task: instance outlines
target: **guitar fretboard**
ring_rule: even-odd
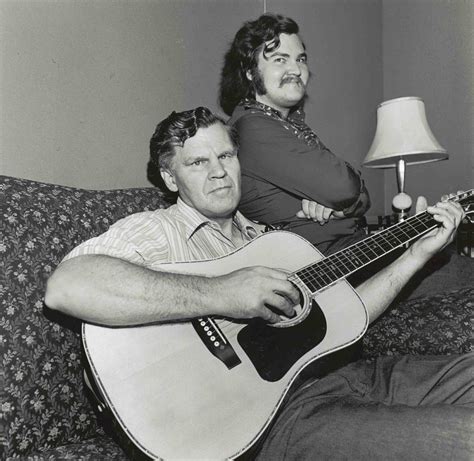
[[[300,270],[295,274],[307,287],[313,294],[325,287],[347,276],[382,256],[400,247],[437,226],[438,224],[429,213],[423,212],[412,217],[336,253]]]

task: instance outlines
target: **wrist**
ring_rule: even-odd
[[[229,313],[229,306],[232,301],[232,296],[229,300],[229,293],[233,293],[233,287],[228,285],[228,273],[223,275],[206,277],[206,291],[208,295],[206,298],[207,299],[206,304],[207,311],[206,315],[214,315],[220,317],[226,317]]]
[[[410,261],[411,261],[420,268],[426,264],[427,262],[434,254],[428,253],[426,251],[422,251],[419,247],[418,242],[416,242],[410,246],[408,250],[405,254],[409,257]]]

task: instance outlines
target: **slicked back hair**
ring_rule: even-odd
[[[252,21],[247,21],[238,31],[224,59],[224,64],[221,75],[219,103],[226,114],[231,115],[234,109],[241,100],[246,97],[255,97],[256,92],[264,95],[264,87],[257,71],[259,53],[263,49],[263,56],[277,49],[280,45],[279,35],[283,33],[290,34],[298,34],[299,28],[296,22],[288,17],[271,13],[267,13]],[[251,71],[253,78],[251,82],[247,77],[247,71]]]
[[[160,172],[161,169],[169,170],[175,153],[175,146],[183,147],[186,140],[196,135],[198,129],[208,127],[220,122],[228,132],[234,147],[238,148],[238,136],[235,130],[231,127],[220,117],[214,114],[207,107],[197,107],[197,108],[181,112],[174,111],[157,125],[154,133],[150,140],[150,158],[147,168],[147,176],[151,183],[166,191],[167,189],[161,177]]]

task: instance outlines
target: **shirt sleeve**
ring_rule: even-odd
[[[114,224],[104,233],[96,237],[90,239],[82,243],[63,258],[63,261],[79,256],[86,255],[104,255],[125,260],[134,264],[146,267],[150,267],[155,264],[168,262],[169,258],[169,248],[168,241],[164,232],[160,231],[162,227],[159,220],[154,219],[150,215],[151,212],[143,212],[121,219]]]
[[[239,157],[243,172],[248,175],[271,183],[299,197],[318,202],[327,207],[337,210],[347,211],[346,216],[354,216],[354,211],[361,215],[368,207],[369,202],[367,193],[359,173],[348,163],[335,155],[324,146],[316,147],[309,147],[305,141],[298,138],[280,122],[260,113],[248,113],[237,120],[235,126],[238,131],[240,139]]]

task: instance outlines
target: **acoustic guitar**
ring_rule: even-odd
[[[153,459],[207,460],[220,459],[233,459],[250,452],[269,428],[291,387],[305,368],[320,361],[330,363],[332,354],[358,342],[368,327],[368,315],[360,297],[344,278],[375,260],[435,228],[438,224],[428,212],[422,212],[390,227],[326,258],[302,237],[288,232],[276,231],[263,234],[228,256],[212,260],[163,265],[163,271],[210,276],[218,276],[246,267],[258,265],[285,270],[300,293],[300,303],[294,318],[283,318],[278,324],[270,325],[258,320],[245,322],[213,317],[196,318],[191,321],[122,328],[109,328],[84,323],[82,332],[83,344],[93,377],[102,398],[125,433],[141,452]],[[453,197],[466,208],[472,205],[474,190]]]

